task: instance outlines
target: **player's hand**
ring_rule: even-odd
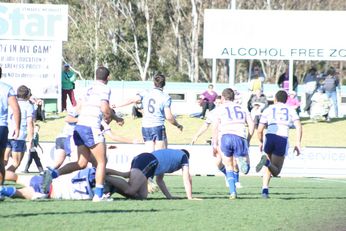
[[[293,154],[294,152],[296,156],[299,156],[301,153],[301,147],[297,145],[297,146],[294,147]]]
[[[194,143],[198,140],[196,139],[198,138],[194,137],[191,142],[190,145],[196,144]]]
[[[262,154],[263,150],[263,143],[260,143],[259,146],[260,151]]]
[[[119,126],[123,126],[125,121],[124,120],[123,118],[120,118],[116,120],[116,121]]]
[[[13,133],[12,137],[13,139],[17,139],[19,136],[19,130],[20,129],[16,128]]]
[[[183,126],[179,124],[178,126],[177,124],[177,128],[181,131],[183,131]]]

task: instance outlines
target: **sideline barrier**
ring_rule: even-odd
[[[295,156],[292,152],[292,148],[289,149],[289,153],[285,160],[284,166],[280,175],[280,176],[297,177],[335,177],[346,178],[346,148],[304,147],[301,156]],[[169,148],[177,149],[184,148],[190,152],[190,171],[192,175],[221,175],[215,164],[215,159],[212,155],[212,147],[208,145],[169,145]],[[122,171],[127,171],[129,168],[133,157],[145,151],[145,146],[142,144],[120,144],[108,143],[118,147],[115,149],[107,149],[107,154],[108,162],[107,167],[116,169]],[[43,167],[52,166],[54,153],[54,142],[40,142],[41,145],[45,153],[40,156]],[[250,164],[251,168],[248,174],[252,176],[261,176],[263,173],[255,173],[255,167],[259,160],[261,155],[259,152],[258,146],[250,146]],[[20,172],[24,170],[27,159],[27,153],[17,171]],[[70,159],[65,161],[65,162],[77,160],[75,151]],[[37,171],[35,163],[33,162],[29,171]],[[173,174],[179,174],[182,172],[178,171]]]

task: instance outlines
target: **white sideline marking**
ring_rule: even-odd
[[[346,185],[346,180],[331,179],[321,178],[309,178],[315,181],[327,181],[334,182],[345,183]],[[308,179],[307,177],[306,179]]]

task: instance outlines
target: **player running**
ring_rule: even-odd
[[[241,172],[245,174],[249,173],[250,166],[248,152],[248,145],[253,134],[254,130],[254,124],[249,112],[238,104],[234,102],[234,91],[230,88],[225,88],[222,93],[222,104],[217,108],[215,110],[214,114],[215,118],[213,122],[213,134],[212,141],[214,152],[217,152],[218,148],[222,153],[222,160],[226,169],[226,175],[230,192],[230,199],[236,199],[237,196],[235,182],[236,182],[234,158],[239,166]],[[246,128],[246,123],[248,126],[248,132]]]
[[[259,123],[258,130],[258,138],[260,142],[259,148],[261,152],[263,151],[267,154],[262,156],[260,161],[255,168],[258,173],[264,165],[266,168],[263,176],[262,195],[263,198],[269,198],[269,183],[272,175],[277,177],[281,171],[289,146],[288,141],[288,136],[290,125],[293,123],[296,129],[296,145],[294,149],[299,156],[301,150],[302,128],[299,116],[294,109],[292,109],[289,105],[285,104],[288,96],[286,91],[280,89],[276,94],[274,100],[274,104],[269,106],[268,108],[264,110]],[[267,127],[265,138],[264,137],[264,128]]]

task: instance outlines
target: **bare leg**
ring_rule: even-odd
[[[8,171],[13,171],[14,173],[19,166],[23,158],[24,154],[25,153],[19,152],[12,152],[12,155],[13,161],[12,165],[7,168]]]
[[[58,149],[56,150],[55,151],[55,158],[54,162],[55,162],[53,167],[54,169],[58,169],[63,163],[66,157],[66,154],[64,150],[62,149]]]

